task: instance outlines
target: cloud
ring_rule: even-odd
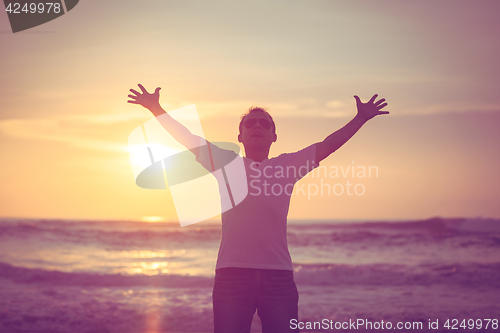
[[[121,135],[117,135],[120,126],[133,121],[141,123],[148,118],[143,114],[131,113],[120,114],[90,115],[53,116],[48,118],[34,119],[12,119],[0,121],[0,134],[13,138],[37,140],[42,140],[65,143],[81,148],[101,151],[116,152],[121,152],[126,151],[127,143],[125,138],[122,143],[120,139]]]
[[[152,117],[147,113],[131,111],[127,113],[92,114],[88,115],[58,115],[46,118],[10,119],[0,121],[0,135],[13,138],[35,140],[43,140],[68,144],[75,147],[97,151],[118,152],[127,152],[127,137],[131,130]],[[265,106],[274,117],[315,118],[349,117],[355,115],[355,107],[339,100],[331,100],[327,102],[321,102],[317,99],[308,98],[292,102],[264,102],[236,101],[219,103],[209,102],[203,102],[196,105],[201,118],[214,118],[225,116],[238,117],[246,111],[251,105]],[[500,105],[492,104],[473,104],[445,103],[430,105],[418,108],[414,106],[404,109],[396,104],[390,109],[399,110],[393,115],[424,115],[475,112],[494,112],[500,110]],[[173,110],[179,107],[194,103],[175,103],[179,105],[162,104],[166,110]]]
[[[500,105],[493,104],[455,103],[444,103],[440,104],[433,104],[419,108],[411,108],[401,111],[403,112],[398,111],[399,114],[414,114],[412,115],[418,114],[422,115],[439,114],[459,113],[478,112],[496,112],[500,110]]]
[[[288,117],[299,118],[337,117],[345,117],[350,115],[354,115],[354,111],[353,106],[349,106],[345,103],[340,101],[332,101],[325,103],[318,99],[312,98],[306,98],[290,102],[248,101],[239,101],[219,103],[206,102],[196,103],[200,118],[205,118],[218,117],[226,115],[232,117],[238,116],[246,112],[250,106],[258,106],[266,108],[270,112],[273,117],[280,117],[284,118]],[[189,105],[185,103],[179,106]]]

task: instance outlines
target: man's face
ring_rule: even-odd
[[[250,148],[255,149],[268,149],[272,143],[276,141],[277,137],[273,130],[272,126],[265,128],[265,124],[262,123],[266,121],[272,124],[270,117],[266,113],[258,111],[254,111],[256,112],[252,112],[246,116],[242,125],[242,130],[238,137],[239,142],[242,142],[246,149]],[[244,126],[252,123],[255,122],[255,124],[249,128]]]

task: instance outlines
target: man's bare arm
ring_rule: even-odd
[[[374,102],[378,95],[374,95],[367,103],[362,103],[358,96],[354,96],[356,100],[357,108],[357,114],[350,122],[340,129],[330,135],[321,142],[316,143],[316,162],[318,163],[327,157],[347,142],[363,125],[367,121],[378,115],[390,113],[386,111],[381,111],[387,104],[384,98]]]
[[[158,118],[160,123],[168,132],[175,139],[184,146],[192,151],[198,148],[205,140],[200,137],[193,134],[183,125],[169,115],[159,104],[159,92],[161,88],[156,88],[155,92],[151,94],[140,84],[138,85],[142,92],[141,93],[133,89],[129,89],[133,94],[127,96],[132,99],[127,101],[128,103],[139,104],[146,108],[156,117],[162,116]]]

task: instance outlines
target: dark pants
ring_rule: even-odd
[[[252,269],[246,268],[224,268],[216,270],[213,294],[214,323],[215,333],[249,333],[253,317],[256,309],[262,323],[262,333],[298,332],[298,329],[294,330],[290,329],[290,319],[298,319],[298,294],[292,271],[284,270]]]

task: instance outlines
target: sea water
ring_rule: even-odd
[[[200,223],[182,228],[176,223],[150,223],[127,221],[108,221],[12,219],[0,219],[0,332],[211,332],[213,326],[211,296],[216,258],[221,234],[220,223]],[[362,323],[356,331],[395,331],[398,323],[409,332],[448,332],[454,329],[469,332],[496,331],[493,320],[500,320],[500,221],[489,219],[452,219],[434,218],[420,221],[289,221],[288,242],[294,264],[295,278],[299,291],[299,322],[304,331],[331,332],[353,322]],[[260,320],[255,316],[251,331],[261,331]],[[429,328],[436,323],[438,330]]]

